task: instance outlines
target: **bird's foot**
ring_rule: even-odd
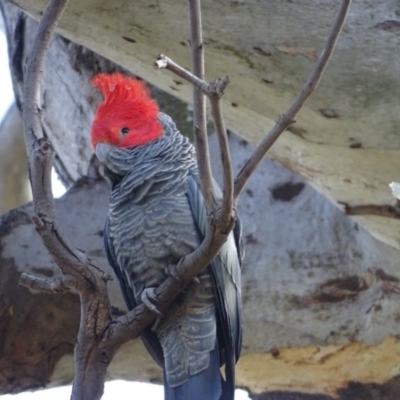
[[[183,258],[179,260],[177,264],[169,264],[166,268],[165,266],[165,271],[166,275],[172,278],[177,281],[181,281],[181,279],[179,276],[178,269],[180,266],[184,258]]]
[[[156,305],[158,302],[157,296],[155,292],[155,288],[146,288],[142,291],[141,295],[141,299],[147,308],[156,313],[160,315],[161,315],[161,313],[158,309]]]

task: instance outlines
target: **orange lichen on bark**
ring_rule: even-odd
[[[381,343],[371,346],[360,343],[352,343],[345,345],[311,346],[300,348],[279,348],[279,356],[268,353],[262,354],[247,354],[242,356],[237,365],[237,385],[247,387],[252,393],[260,393],[268,391],[292,391],[323,394],[336,397],[339,390],[345,388],[351,382],[383,384],[392,378],[400,374],[400,342],[395,338],[391,336],[385,338]]]

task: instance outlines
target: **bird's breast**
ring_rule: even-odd
[[[182,257],[191,252],[200,245],[200,239],[196,225],[193,218],[186,194],[186,183],[185,176],[177,179],[181,174],[168,173],[145,180],[140,184],[133,186],[126,182],[118,188],[118,192],[112,194],[110,203],[109,222],[109,227],[119,264],[131,282],[141,282],[144,287],[158,286],[166,277],[165,270],[167,266],[177,263]]]

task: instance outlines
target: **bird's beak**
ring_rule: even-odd
[[[96,154],[100,162],[105,163],[110,152],[116,149],[116,147],[110,144],[106,143],[98,143],[96,146]]]

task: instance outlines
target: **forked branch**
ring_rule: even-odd
[[[234,191],[234,201],[237,202],[238,198],[246,183],[261,161],[267,152],[272,146],[280,135],[291,125],[295,122],[295,117],[308,98],[315,90],[334,50],[338,38],[346,18],[352,0],[342,0],[341,6],[320,56],[313,70],[297,96],[286,112],[282,114],[275,125],[255,150],[250,158],[241,170],[235,180]]]
[[[221,99],[229,82],[229,77],[226,77],[213,80],[209,83],[204,80],[199,78],[161,53],[157,58],[153,65],[157,69],[165,69],[169,70],[190,83],[208,97],[210,101],[214,125],[218,138],[220,149],[220,154],[223,171],[223,193],[221,205],[221,211],[215,221],[215,225],[223,232],[228,233],[232,228],[235,219],[233,213],[233,177],[229,146],[223,114],[222,112]],[[204,159],[209,159],[208,148],[197,146],[197,156],[200,163]],[[209,211],[214,210],[218,206],[214,198],[214,203]],[[207,155],[203,153],[207,151]]]
[[[32,49],[28,58],[24,86],[24,96],[23,113],[25,140],[27,150],[35,214],[33,220],[46,248],[64,275],[64,279],[44,280],[27,275],[21,275],[20,283],[31,288],[48,292],[63,292],[73,289],[78,291],[81,299],[82,313],[76,348],[74,389],[75,395],[72,399],[83,399],[92,400],[100,398],[104,387],[99,384],[99,380],[90,382],[85,380],[88,355],[96,350],[96,342],[110,320],[110,306],[106,290],[106,283],[109,278],[100,270],[80,251],[70,245],[59,229],[51,187],[51,170],[53,162],[53,150],[50,142],[43,137],[40,116],[40,85],[43,73],[45,57],[50,43],[51,37],[60,18],[68,3],[68,0],[51,0],[48,5],[38,26]],[[96,371],[98,377],[105,379],[106,366],[100,363]]]
[[[232,205],[237,203],[238,198],[248,180],[255,170],[267,152],[279,137],[289,126],[295,122],[295,117],[308,98],[316,88],[331,57],[351,4],[351,0],[343,0],[322,52],[313,70],[297,96],[286,112],[279,117],[278,121],[254,152],[235,179],[234,186],[232,182],[232,173],[228,142],[220,101],[224,90],[229,81],[228,77],[210,82],[210,83],[186,70],[164,55],[160,54],[154,64],[156,69],[167,69],[190,83],[195,87],[195,91],[202,91],[210,100],[213,119],[220,145],[220,152],[223,168],[224,182],[221,219],[215,224],[219,227],[230,229],[229,223],[234,218]],[[208,147],[198,147],[200,166],[202,160],[209,160]],[[194,115],[197,111],[194,105]]]

